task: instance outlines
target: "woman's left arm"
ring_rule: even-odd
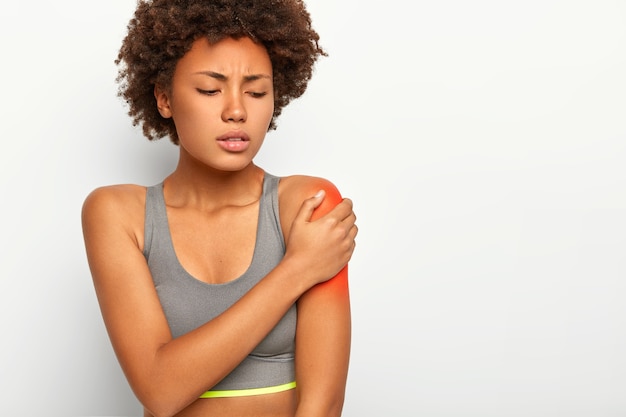
[[[298,401],[296,417],[336,417],[341,416],[344,400],[350,353],[351,335],[351,317],[348,284],[348,267],[346,266],[333,278],[312,288],[302,295],[297,303],[298,315],[296,337],[296,374]],[[336,188],[331,184],[325,188],[326,196],[322,204],[314,213],[312,219],[322,216],[342,200]]]

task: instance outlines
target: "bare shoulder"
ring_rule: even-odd
[[[82,218],[83,230],[86,236],[91,233],[99,234],[105,230],[112,231],[122,231],[137,239],[142,235],[145,204],[146,187],[130,184],[123,184],[99,187],[89,193],[82,206]]]
[[[143,210],[145,203],[145,198],[146,188],[138,185],[128,184],[115,185],[100,187],[95,189],[88,194],[83,204],[83,216],[96,216],[98,217],[110,215],[114,215],[119,218],[121,214],[134,212],[138,210]]]
[[[289,176],[281,177],[279,188],[279,200],[281,224],[286,237],[288,236],[291,225],[300,208],[305,200],[312,197],[322,189],[327,195],[322,203],[316,210],[313,218],[319,217],[328,212],[342,200],[342,196],[334,183],[327,179],[319,177],[302,175],[293,175]]]
[[[341,196],[336,186],[329,180],[324,178],[304,175],[293,175],[280,178],[279,197],[286,202],[291,201],[299,206],[303,200],[312,197],[320,190],[324,190],[329,198],[335,197],[341,199]]]

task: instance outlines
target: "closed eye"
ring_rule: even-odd
[[[267,95],[267,92],[248,92],[249,95],[254,98],[261,98]]]
[[[212,96],[217,94],[218,92],[219,94],[219,90],[205,90],[197,88],[196,90],[200,93],[206,95]]]

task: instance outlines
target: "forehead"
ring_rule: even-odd
[[[258,74],[272,75],[272,65],[266,49],[263,45],[256,43],[249,38],[243,37],[238,39],[226,38],[212,44],[205,38],[200,38],[193,43],[191,48],[178,62],[176,71],[189,72],[213,71],[227,75],[231,74],[235,75]]]

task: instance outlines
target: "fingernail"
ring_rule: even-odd
[[[323,190],[319,190],[315,195],[314,197],[317,198],[322,197],[325,193],[325,191]]]

